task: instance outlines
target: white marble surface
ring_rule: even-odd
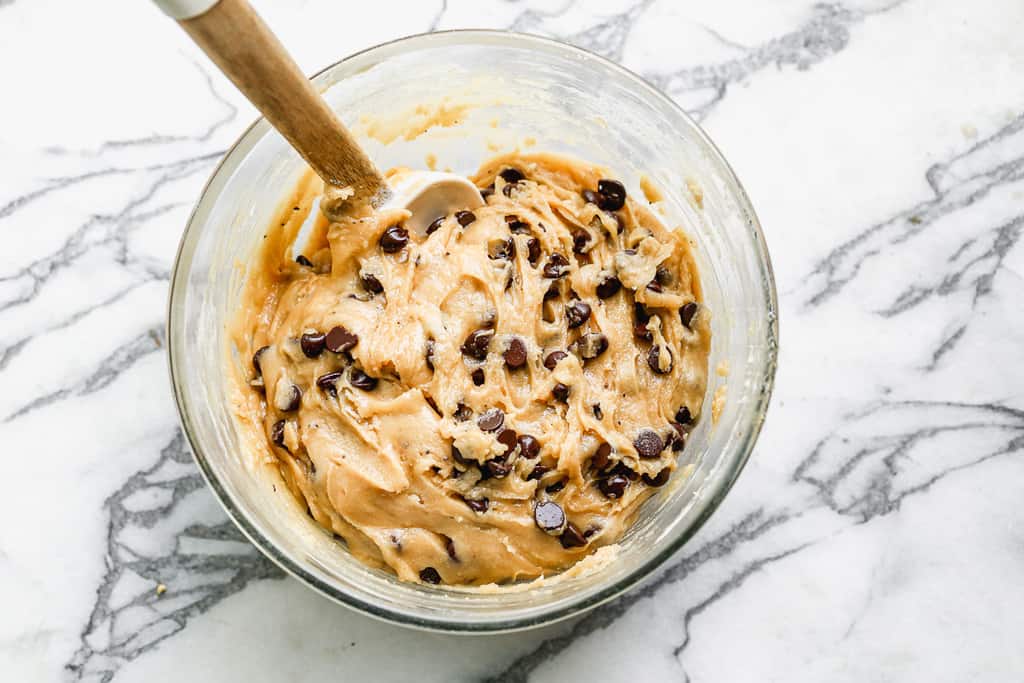
[[[774,259],[781,299],[782,348],[775,401],[751,463],[717,515],[665,570],[615,602],[569,622],[529,633],[470,639],[405,631],[334,606],[283,575],[242,540],[203,485],[180,436],[168,386],[162,338],[169,268],[184,220],[219,156],[255,115],[174,26],[143,1],[0,0],[0,444],[0,680],[179,681],[375,680],[1010,681],[1024,680],[1024,305],[1021,294],[1024,265],[1024,5],[1018,0],[873,2],[612,0],[465,0],[356,3],[306,0],[256,2],[310,73],[361,47],[432,28],[501,27],[555,36],[600,52],[647,76],[698,117],[734,165],[762,218]]]

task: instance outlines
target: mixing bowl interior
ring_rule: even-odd
[[[552,41],[505,33],[473,31],[424,35],[397,41],[350,57],[317,76],[315,82],[380,167],[423,167],[431,154],[438,167],[469,174],[494,153],[515,148],[562,153],[607,166],[639,198],[640,177],[645,175],[663,196],[659,209],[667,226],[681,226],[694,242],[713,330],[711,364],[709,387],[702,418],[680,459],[690,476],[678,476],[648,501],[611,562],[589,572],[493,591],[401,583],[387,572],[370,569],[351,557],[339,542],[313,522],[298,503],[280,492],[273,469],[260,464],[259,445],[246,442],[233,421],[225,365],[229,352],[225,324],[235,309],[246,267],[276,209],[306,168],[301,160],[265,121],[257,122],[230,151],[205,190],[186,231],[173,276],[169,321],[171,372],[182,421],[200,467],[230,515],[257,546],[294,575],[330,597],[368,613],[406,624],[455,631],[492,631],[527,627],[565,617],[614,596],[650,572],[692,535],[725,495],[750,453],[768,403],[776,359],[775,296],[769,261],[755,214],[731,170],[698,127],[670,101],[635,76],[594,55]],[[715,425],[710,418],[714,393],[724,393],[724,405]],[[410,121],[422,123],[423,133],[410,138],[405,129]]]

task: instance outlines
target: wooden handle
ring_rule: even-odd
[[[221,0],[216,5],[201,15],[178,22],[211,59],[303,157],[325,182],[340,188],[352,187],[352,200],[376,203],[387,193],[386,181],[352,136],[306,78],[278,40],[245,0]]]

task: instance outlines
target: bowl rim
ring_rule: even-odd
[[[184,294],[188,271],[183,265],[183,257],[195,243],[196,218],[211,192],[219,193],[226,178],[220,177],[226,166],[252,149],[260,138],[249,139],[265,119],[258,116],[226,150],[202,188],[180,238],[171,273],[166,317],[168,369],[179,423],[200,472],[228,517],[261,553],[288,574],[334,602],[371,617],[390,623],[415,629],[453,634],[492,634],[525,630],[561,621],[590,610],[621,595],[658,569],[697,533],[732,488],[751,455],[764,421],[774,388],[778,357],[778,303],[773,267],[759,219],[744,188],[728,161],[700,125],[675,101],[638,74],[592,51],[551,38],[500,29],[456,29],[407,35],[353,52],[311,75],[313,82],[354,58],[401,43],[423,48],[433,42],[461,39],[467,44],[500,41],[519,46],[536,44],[592,60],[629,81],[650,99],[659,100],[677,111],[706,152],[724,172],[745,218],[756,248],[767,313],[767,341],[761,377],[762,385],[752,402],[751,418],[740,438],[736,457],[727,465],[717,488],[696,504],[701,507],[690,525],[626,576],[591,593],[582,600],[564,604],[557,609],[528,617],[498,617],[489,620],[461,621],[440,617],[415,615],[386,608],[354,596],[318,578],[272,543],[243,513],[226,488],[222,486],[196,438],[176,362],[174,324],[177,299]]]

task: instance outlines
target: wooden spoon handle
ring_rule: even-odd
[[[349,132],[303,74],[271,31],[245,0],[221,0],[202,14],[178,22],[211,59],[303,157],[325,182],[340,188],[351,187],[354,193],[351,199],[371,201],[386,193],[386,181]]]

